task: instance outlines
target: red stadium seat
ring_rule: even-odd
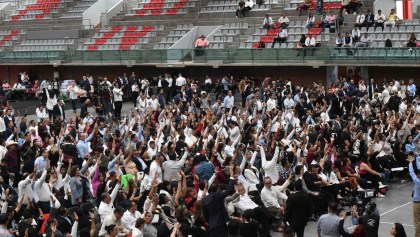
[[[88,45],[87,50],[90,51],[97,51],[99,46],[97,45]]]

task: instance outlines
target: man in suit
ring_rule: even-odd
[[[60,120],[64,120],[66,119],[65,117],[65,113],[63,105],[64,105],[62,100],[60,99],[56,105],[54,105],[53,109],[53,113],[54,117],[58,116],[62,119]]]
[[[228,196],[232,194],[234,190],[234,175],[233,170],[235,166],[231,165],[229,170],[230,178],[227,189],[223,191],[220,190],[220,186],[216,184],[212,184],[208,191],[210,194],[203,198],[202,202],[203,208],[203,212],[206,220],[209,224],[210,236],[213,237],[228,237],[228,229],[226,223],[230,219],[224,205],[224,199]]]
[[[377,83],[376,85],[373,78],[372,78],[369,83],[368,87],[369,99],[372,99],[373,95],[377,89]]]
[[[82,118],[82,119],[86,117],[88,110],[88,105],[90,104],[90,100],[88,99],[83,103],[82,104],[80,110],[80,118]]]
[[[286,202],[285,214],[284,215],[284,220],[289,223],[289,224],[298,237],[304,237],[304,230],[309,218],[312,213],[312,207],[313,209],[312,202],[310,196],[306,193],[302,191],[303,187],[302,182],[300,179],[293,184],[295,192],[289,196]]]
[[[374,25],[374,20],[375,16],[373,15],[369,9],[368,8],[367,13],[365,17],[365,24],[367,28],[368,31],[370,29],[368,28]]]

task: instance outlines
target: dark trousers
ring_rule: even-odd
[[[50,121],[53,121],[53,110],[47,110],[48,112]]]
[[[50,203],[49,201],[45,202],[38,201],[38,208],[40,208],[44,214],[46,214],[50,212]]]
[[[293,230],[297,237],[304,237],[304,231],[305,227],[299,227],[291,226],[292,230]]]
[[[272,49],[277,41],[281,46],[281,42],[282,43],[286,42],[286,38],[282,38],[276,37],[273,39],[272,46],[271,45]]]
[[[71,99],[71,101],[73,112],[76,112],[77,106],[77,99]]]
[[[131,97],[132,101],[134,105],[135,108],[137,105],[137,100],[139,93],[140,92],[134,91],[133,90]]]
[[[227,237],[229,236],[228,231],[228,229],[226,225],[223,225],[210,229],[210,236],[213,237]]]
[[[374,29],[375,29],[376,32],[376,29],[379,25],[382,29],[383,32],[384,28],[384,23],[380,23],[376,22],[375,25]]]
[[[260,207],[257,207],[253,209],[255,214],[254,219],[258,221],[258,222],[261,226],[260,231],[260,237],[270,237],[270,231],[271,219],[270,215],[264,208]]]
[[[248,6],[246,7],[245,7],[240,10],[243,17],[244,16],[245,18],[245,13],[251,10],[252,10],[252,8]]]
[[[115,106],[114,114],[114,118],[121,118],[121,117],[122,101],[114,101],[114,108]]]

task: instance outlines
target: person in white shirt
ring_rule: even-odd
[[[113,212],[114,213],[109,214],[102,222],[102,224],[98,235],[101,236],[108,236],[107,233],[106,227],[110,226],[111,225],[115,225],[114,229],[115,228],[119,229],[118,230],[118,234],[117,236],[121,236],[119,234],[122,233],[128,234],[130,232],[128,228],[127,230],[122,223],[121,219],[123,215],[124,211],[121,207],[117,207]]]
[[[374,29],[375,32],[376,30],[376,29],[379,25],[382,29],[383,32],[384,28],[384,23],[386,19],[385,15],[383,14],[382,14],[381,10],[378,10],[378,13],[375,15],[374,20],[375,24]]]
[[[272,156],[271,160],[267,160],[266,157],[264,149],[265,148],[261,146],[260,148],[260,152],[262,163],[262,167],[265,173],[265,174],[266,177],[270,177],[276,184],[279,179],[279,173],[276,166],[279,154],[279,149],[276,145],[276,148],[273,157]]]
[[[118,193],[120,186],[119,182],[118,182],[112,191],[111,195],[110,196],[108,192],[101,193],[101,202],[98,209],[98,214],[100,215],[101,221],[102,223],[106,217],[113,213],[114,209],[113,203]],[[119,179],[119,177],[116,178]]]
[[[233,94],[231,90],[229,90],[227,95],[224,99],[223,103],[225,108],[228,110],[229,110],[234,107],[234,96],[231,94]]]
[[[356,43],[356,47],[370,47],[371,43],[372,43],[372,39],[367,32],[360,38],[360,42],[358,42]]]
[[[269,16],[269,14],[266,14],[264,19],[263,22],[263,29],[267,29],[267,34],[268,32],[271,28],[273,28],[273,23],[274,25],[272,17]]]
[[[136,220],[139,218],[141,218],[141,214],[138,210],[137,212],[137,204],[134,202],[130,202],[130,205],[128,209],[124,213],[121,219],[122,223],[126,229],[130,230],[134,225],[135,227]]]
[[[278,20],[279,24],[280,22],[280,27],[282,28],[286,28],[288,27],[290,23],[289,18],[284,15],[286,14],[282,14],[282,15]]]
[[[280,45],[281,47],[281,43],[285,43],[287,39],[288,34],[287,33],[286,29],[280,29],[280,30],[276,37],[274,37],[272,44],[271,48],[272,47],[273,49],[275,44],[277,41]]]
[[[154,94],[153,94],[149,100],[148,101],[148,107],[150,107],[152,111],[156,111],[157,110],[159,106],[159,102]]]
[[[48,117],[48,115],[45,108],[43,104],[41,104],[36,110],[37,121],[38,123],[43,119],[49,118]]]
[[[268,111],[268,112],[277,108],[277,99],[275,98],[275,94],[271,94],[269,99],[267,101],[267,106],[266,111]]]
[[[305,28],[311,29],[310,28],[314,27],[315,22],[315,18],[312,13],[309,13],[308,17],[306,21],[306,24]]]
[[[270,177],[266,177],[265,179],[264,177],[264,187],[261,192],[261,200],[269,213],[275,215],[275,216],[279,216],[283,215],[284,210],[283,203],[287,198],[287,196],[279,191],[279,190],[273,187],[273,185],[272,181]]]
[[[180,91],[182,86],[186,85],[187,84],[186,79],[181,75],[183,74],[179,74],[178,78],[176,79],[175,84],[177,91]]]
[[[79,89],[76,84],[75,81],[71,81],[69,86],[68,89],[69,94],[69,98],[72,104],[73,113],[76,113],[77,106],[77,102]]]
[[[287,95],[287,97],[284,101],[283,104],[285,109],[292,109],[295,105],[295,101],[291,98],[291,94],[290,91]]]
[[[151,185],[153,180],[155,180],[155,176],[158,183],[159,183],[164,180],[163,179],[162,169],[161,167],[164,160],[165,159],[163,155],[158,155],[154,161],[153,160],[150,166],[149,177],[150,179],[149,186]]]
[[[49,168],[49,160],[46,160],[45,168],[43,172],[38,172],[37,174],[38,180],[35,182],[34,187],[34,191],[35,191],[38,203],[38,207],[44,212],[42,213],[49,213],[50,205],[50,197],[51,193],[49,185],[49,180],[47,180],[47,172]]]
[[[123,91],[124,86],[120,89],[118,83],[114,83],[113,95],[114,97],[114,117],[117,118],[121,118],[122,100],[123,100],[122,95],[123,97]]]
[[[361,9],[360,12],[356,19],[356,22],[355,27],[359,27],[357,28],[362,29],[360,28],[366,26],[366,16]]]
[[[357,26],[353,26],[355,27],[351,30],[351,34],[353,41],[354,42],[358,42],[360,39],[361,34],[359,28]]]
[[[309,34],[305,41],[305,47],[310,48],[312,48],[310,51],[312,56],[314,56],[314,51],[313,47],[314,49],[316,46],[316,41],[314,36],[310,34]],[[306,51],[305,49],[304,54],[306,57]]]

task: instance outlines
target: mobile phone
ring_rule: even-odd
[[[347,217],[348,216],[351,216],[352,215],[351,211],[350,211],[346,212]]]

